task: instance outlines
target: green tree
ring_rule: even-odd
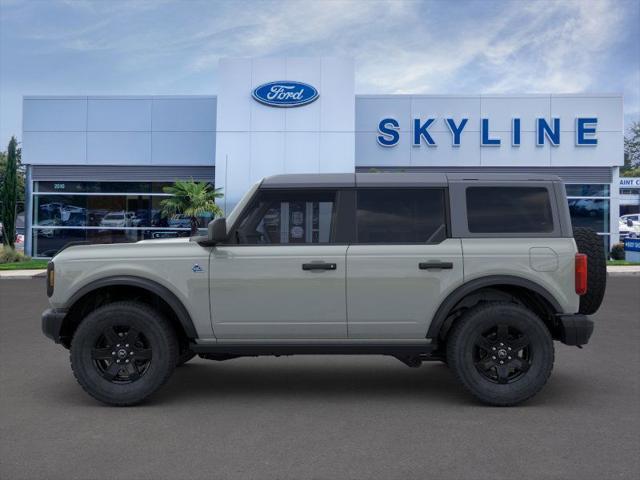
[[[0,198],[2,202],[1,216],[3,225],[3,243],[12,248],[14,247],[15,237],[16,204],[17,198],[17,140],[12,136],[8,146],[6,158],[6,164],[3,175],[2,182],[2,189],[0,193]]]
[[[17,184],[17,202],[20,203],[25,201],[25,176],[24,167],[21,163],[21,147],[16,147],[16,162]],[[0,151],[0,192],[2,189],[3,179],[7,164],[7,151]]]
[[[620,170],[621,176],[630,177],[636,177],[640,176],[640,122],[635,121],[630,127],[628,135],[624,138],[624,165]]]
[[[220,188],[214,189],[208,182],[196,182],[191,179],[190,181],[180,180],[176,181],[172,186],[164,187],[164,192],[173,195],[172,197],[162,200],[161,205],[163,215],[173,217],[180,215],[184,215],[190,217],[191,231],[191,235],[196,235],[198,227],[198,218],[210,214],[217,216],[222,215],[222,210],[215,204],[215,199],[224,197]]]

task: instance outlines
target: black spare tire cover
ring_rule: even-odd
[[[579,253],[587,254],[587,292],[580,297],[580,302],[579,313],[587,315],[594,314],[599,309],[604,297],[606,286],[606,261],[602,237],[596,234],[592,229],[578,227],[573,230],[574,238]]]

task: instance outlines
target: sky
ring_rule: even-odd
[[[470,94],[477,93],[623,93],[625,125],[640,120],[640,0],[525,0],[495,1],[491,0],[407,1],[398,0],[336,1],[212,1],[188,0],[178,1],[0,0],[0,145],[5,146],[12,134],[21,139],[22,95],[71,95],[216,94],[219,58],[227,57],[286,56],[352,56],[356,62],[356,94],[401,93]]]

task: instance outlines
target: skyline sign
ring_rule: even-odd
[[[541,147],[548,143],[553,146],[560,146],[562,132],[560,118],[554,118],[550,121],[544,118],[537,118],[535,122],[536,140],[536,145]],[[574,140],[576,146],[594,147],[598,145],[597,132],[598,117],[576,117],[575,122],[575,129]],[[433,118],[413,118],[411,131],[413,147],[419,147],[424,144],[429,147],[436,147],[437,143],[431,135],[428,129],[439,119]],[[400,124],[395,118],[389,117],[379,121],[377,140],[382,147],[394,147],[400,142]],[[491,132],[490,118],[482,118],[480,126],[480,146],[485,147],[500,147],[505,139]],[[445,117],[444,122],[451,134],[451,147],[460,147],[462,133],[469,122],[468,117],[457,120]],[[522,128],[522,120],[514,116],[511,120],[511,127],[510,138],[505,140],[513,147],[521,146]]]

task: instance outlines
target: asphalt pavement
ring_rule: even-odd
[[[496,409],[478,404],[458,386],[445,365],[431,362],[412,370],[393,358],[366,356],[250,358],[218,362],[196,359],[177,370],[166,386],[141,407],[109,408],[88,397],[76,383],[69,367],[68,352],[45,338],[40,331],[40,312],[47,307],[44,279],[0,280],[0,479],[14,479],[155,479],[426,479],[640,479],[640,276],[610,277],[604,305],[595,317],[596,327],[591,343],[583,349],[556,344],[556,364],[550,381],[542,392],[523,406]]]

